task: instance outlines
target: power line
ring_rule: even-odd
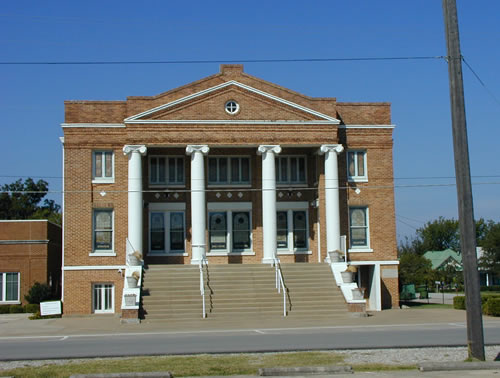
[[[39,191],[17,191],[1,190],[0,193],[15,194],[39,194],[43,193],[47,194],[78,193],[93,193],[97,194],[104,193],[127,193],[131,192],[154,193],[189,193],[196,192],[195,190],[187,189],[166,189],[161,188],[157,189],[152,189],[136,191],[122,190],[107,190],[103,189],[97,190],[69,190],[59,191],[55,190]],[[456,186],[456,183],[449,183],[447,184],[430,184],[408,185],[378,185],[364,186],[359,189],[387,189],[410,188],[423,188],[446,187],[451,187]],[[236,188],[211,188],[202,190],[205,192],[258,192],[266,191],[266,189],[258,188]],[[284,187],[275,189],[278,192],[321,191],[325,191],[325,188],[309,187]],[[472,185],[500,185],[500,182],[477,182]],[[336,188],[327,188],[330,189],[337,189],[342,190],[353,189],[353,186],[340,186]]]
[[[477,74],[466,60],[464,56],[462,56],[462,60],[479,82],[498,105],[500,105],[500,101],[494,94],[486,85]]]
[[[446,56],[404,56],[400,57],[362,57],[340,58],[300,58],[278,59],[263,59],[219,60],[169,60],[147,61],[31,61],[8,61],[0,62],[0,65],[133,65],[172,64],[218,64],[223,63],[227,64],[246,63],[283,63],[306,62],[341,62],[364,61],[384,61],[407,60],[423,60],[446,59]]]
[[[446,179],[455,179],[455,176],[426,176],[404,177],[378,177],[370,176],[370,180],[423,180]],[[0,175],[0,178],[27,178],[50,179],[62,179],[62,176],[46,176],[24,175]],[[500,178],[500,174],[498,175],[476,175],[470,177],[474,178]],[[65,179],[68,180],[68,178]]]

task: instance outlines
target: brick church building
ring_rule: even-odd
[[[338,103],[335,98],[313,98],[244,73],[242,65],[221,65],[219,73],[151,97],[128,97],[123,101],[66,101],[63,128],[64,181],[63,260],[62,275],[64,314],[114,313],[126,318],[137,318],[143,292],[141,286],[147,269],[156,265],[203,266],[273,264],[328,265],[357,266],[355,285],[366,289],[360,301],[345,295],[346,304],[364,302],[365,309],[374,311],[398,305],[398,274],[394,205],[391,108],[389,103]],[[332,263],[329,252],[342,251],[346,261]],[[134,273],[138,282],[137,287],[127,281]],[[126,301],[127,295],[136,297],[133,302]]]

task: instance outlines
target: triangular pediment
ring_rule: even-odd
[[[236,124],[261,123],[340,124],[339,120],[335,118],[244,84],[237,81],[232,80],[226,82],[155,107],[125,119],[126,124],[139,124],[212,123]],[[224,106],[229,100],[236,101],[239,107],[238,113],[233,115],[226,112]]]

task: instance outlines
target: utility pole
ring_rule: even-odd
[[[479,277],[477,266],[476,245],[476,235],[474,218],[467,135],[465,109],[462,69],[462,57],[460,49],[456,0],[442,0],[447,45],[451,110],[455,166],[460,232],[460,238],[464,275],[464,283],[466,299],[467,341],[469,358],[474,358],[480,360],[485,360],[483,329]]]

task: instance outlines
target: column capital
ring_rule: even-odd
[[[319,152],[319,154],[324,154],[328,152],[336,152],[337,154],[341,153],[344,149],[344,147],[340,144],[330,144],[326,145],[321,145]]]
[[[208,146],[209,145],[188,145],[186,148],[186,154],[189,155],[190,155],[196,152],[200,152],[204,155],[208,154],[208,153],[210,149]]]
[[[141,154],[141,156],[142,156],[146,155],[147,149],[148,148],[144,145],[126,145],[123,147],[123,151],[124,155],[128,155],[134,152],[137,152]]]
[[[259,155],[263,155],[267,153],[268,152],[272,152],[275,154],[279,154],[281,151],[282,150],[280,145],[260,145],[258,148],[257,152]]]

